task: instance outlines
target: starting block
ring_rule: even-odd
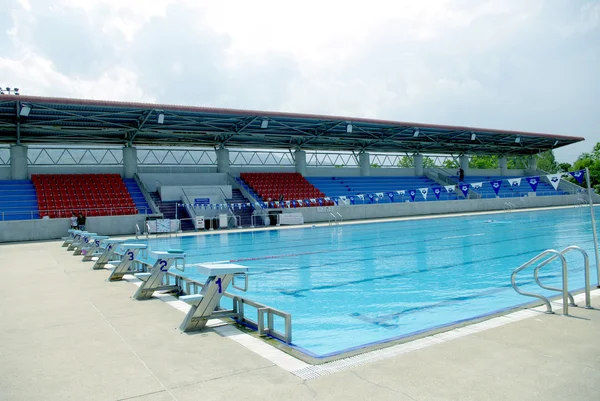
[[[74,240],[76,236],[76,234],[80,233],[83,231],[76,229],[69,229],[68,231],[69,235],[68,236],[63,238],[65,241],[63,242],[62,247],[68,247]]]
[[[182,250],[169,250],[168,252],[162,251],[152,252],[157,256],[157,260],[148,273],[138,273],[134,276],[142,281],[141,285],[133,296],[133,299],[140,300],[150,299],[155,291],[175,290],[179,290],[178,285],[163,285],[163,279],[167,272],[174,262],[180,260],[184,261],[186,256]]]
[[[103,248],[102,246],[99,249],[101,253],[92,268],[94,270],[98,270],[104,268],[106,264],[110,262],[115,254],[118,245],[126,241],[126,239],[106,239],[102,241],[101,240],[101,244],[107,245]]]
[[[75,249],[76,245],[80,244],[80,243],[82,239],[82,235],[87,233],[87,231],[75,230],[72,234],[74,239],[69,242],[67,247],[67,251],[72,251]]]
[[[98,256],[102,253],[100,245],[103,240],[109,239],[109,237],[107,236],[95,235],[97,236],[92,236],[87,248],[83,247],[82,252],[83,256],[82,261],[91,261],[93,256]]]
[[[216,310],[220,303],[221,298],[230,284],[235,288],[243,291],[247,291],[247,267],[235,264],[212,264],[209,263],[192,265],[200,274],[209,276],[199,294],[187,295],[178,298],[192,306],[179,328],[183,332],[188,332],[200,330],[204,327],[209,319],[228,317],[237,317],[238,313],[234,301],[234,309],[230,310]],[[245,280],[244,288],[235,286],[233,282],[234,276],[243,276]]]
[[[132,269],[131,270],[132,265],[135,261],[140,250],[148,249],[146,244],[131,243],[122,244],[125,252],[120,262],[116,266],[111,273],[107,281],[117,281],[121,280],[125,274],[131,273]]]
[[[79,245],[75,247],[73,254],[74,256],[81,255],[83,250],[84,249],[90,246],[93,241],[92,239],[93,237],[99,235],[96,233],[85,233],[81,234],[81,241]]]

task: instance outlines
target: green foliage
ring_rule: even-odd
[[[529,166],[527,162],[524,158],[520,157],[508,157],[507,160],[507,168],[510,169],[525,169]]]
[[[537,165],[538,169],[551,173],[555,173],[559,171],[559,166],[555,158],[553,151],[549,150],[541,153],[537,156],[538,160],[537,161]]]
[[[445,168],[450,169],[458,169],[459,167],[459,163],[457,160],[453,159],[447,159],[443,162],[442,166]]]
[[[559,172],[567,172],[572,171],[573,168],[571,164],[569,163],[559,163],[558,166]]]
[[[371,163],[371,168],[381,168],[381,165],[380,165],[376,163]]]
[[[597,193],[600,192],[600,142],[594,146],[592,153],[582,153],[575,162],[573,166],[572,170],[579,170],[589,168],[591,185]],[[586,179],[585,178],[581,186],[587,187]]]
[[[495,169],[499,168],[498,156],[494,155],[475,155],[470,158],[469,164],[469,168],[480,169]]]
[[[409,168],[414,167],[414,161],[412,157],[406,156],[404,156],[398,161],[397,166],[401,168]]]
[[[429,157],[424,157],[423,160],[423,166],[424,168],[428,168],[435,167],[435,160]]]

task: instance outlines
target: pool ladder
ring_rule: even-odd
[[[577,246],[570,246],[560,251],[552,249],[546,250],[514,270],[511,276],[511,283],[516,292],[523,295],[538,298],[543,301],[546,307],[546,313],[552,314],[553,313],[550,301],[544,295],[522,291],[516,284],[516,277],[518,273],[536,262],[542,261],[534,268],[534,278],[536,282],[541,288],[562,293],[563,309],[563,315],[568,316],[568,306],[577,306],[574,301],[572,294],[568,291],[568,267],[566,259],[563,255],[571,251],[577,251],[582,254],[584,261],[585,287],[585,309],[591,309],[590,294],[590,285],[589,258],[586,252],[581,248]],[[543,284],[539,278],[539,269],[557,259],[561,260],[562,267],[562,288],[551,287]],[[599,281],[600,279],[600,271],[599,273]]]

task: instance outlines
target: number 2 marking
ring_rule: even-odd
[[[218,293],[222,293],[222,280],[223,279],[219,278],[216,281],[217,286],[218,284]]]
[[[161,272],[166,272],[168,271],[167,264],[168,264],[166,260],[160,260],[158,263]]]
[[[132,261],[134,260],[134,253],[132,251],[128,251],[130,252],[127,252],[128,257],[129,255],[129,260]]]

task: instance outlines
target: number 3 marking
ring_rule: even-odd
[[[164,272],[168,271],[167,264],[168,264],[166,260],[161,260],[158,262],[159,268],[160,266],[160,271]]]
[[[129,260],[132,261],[134,260],[134,253],[132,251],[128,251],[130,252],[127,252],[128,257],[129,255]]]

